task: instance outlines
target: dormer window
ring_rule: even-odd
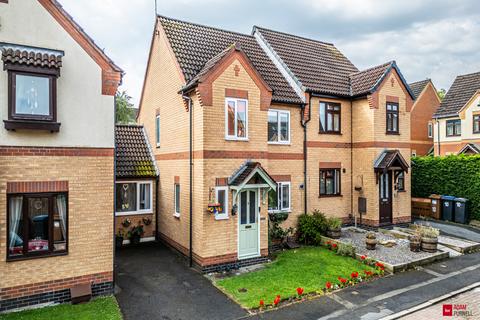
[[[56,51],[12,45],[0,44],[2,51],[2,59],[4,62],[4,68],[8,73],[8,120],[4,120],[6,130],[28,129],[35,130],[45,130],[53,132],[59,131],[60,123],[57,123],[56,96],[56,83],[57,79],[60,75],[61,59],[63,53]]]

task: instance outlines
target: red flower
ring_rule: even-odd
[[[331,244],[331,241],[327,241],[326,244],[329,245]]]
[[[358,272],[352,272],[351,274],[351,278],[357,278],[359,274]]]
[[[280,303],[280,295],[277,295],[275,299],[274,298],[274,302],[273,302],[275,306],[278,305],[279,301]]]
[[[383,270],[385,269],[384,266],[380,266],[380,270],[384,271]]]
[[[366,258],[365,254],[364,256],[363,254],[361,257],[361,260],[365,260]]]
[[[338,280],[343,284],[345,284],[347,281],[347,279],[339,277],[338,276]]]
[[[365,275],[367,276],[371,276],[373,274],[372,271],[364,270]]]
[[[300,287],[296,289],[298,295],[301,296],[303,294],[304,290],[304,289]]]
[[[385,266],[381,263],[379,262],[378,262],[376,262],[375,266],[381,268]]]
[[[326,282],[326,287],[327,289],[331,289],[332,285],[331,282]]]
[[[259,303],[260,305],[260,307],[264,307],[265,304],[263,299],[261,299]]]
[[[334,242],[332,245],[333,248],[336,248],[337,246],[336,242],[335,244]]]

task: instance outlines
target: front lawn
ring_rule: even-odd
[[[116,300],[113,296],[94,299],[90,303],[74,305],[68,304],[64,304],[56,306],[5,314],[0,314],[0,320],[62,320],[66,319],[83,320],[91,320],[95,319],[110,320],[121,320],[122,316]]]
[[[311,293],[320,293],[328,281],[333,284],[340,284],[338,277],[349,279],[352,272],[359,272],[360,276],[364,275],[364,270],[374,271],[374,269],[352,258],[341,256],[323,247],[306,247],[295,250],[291,250],[280,253],[275,261],[269,264],[263,269],[253,272],[218,280],[215,284],[244,307],[249,308],[259,307],[259,301],[264,299],[265,305],[271,304],[278,294],[283,300],[297,295],[296,288],[300,287],[304,289],[304,294]]]

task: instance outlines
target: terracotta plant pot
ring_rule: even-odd
[[[415,241],[410,241],[410,250],[413,252],[420,252],[421,250],[421,242]]]
[[[422,237],[421,247],[423,251],[431,253],[435,253],[437,250],[438,238],[430,238]]]
[[[366,244],[366,248],[369,250],[375,250],[377,242],[377,240],[375,239],[366,238],[365,242]]]
[[[341,229],[332,230],[328,229],[327,232],[327,236],[333,239],[339,239],[341,236]]]

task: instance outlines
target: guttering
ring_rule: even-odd
[[[189,266],[193,268],[193,250],[192,252],[193,243],[192,239],[193,233],[193,199],[193,155],[193,111],[192,109],[193,105],[191,97],[182,92],[182,98],[188,102],[189,120],[189,181],[189,220],[190,218],[189,225]]]

